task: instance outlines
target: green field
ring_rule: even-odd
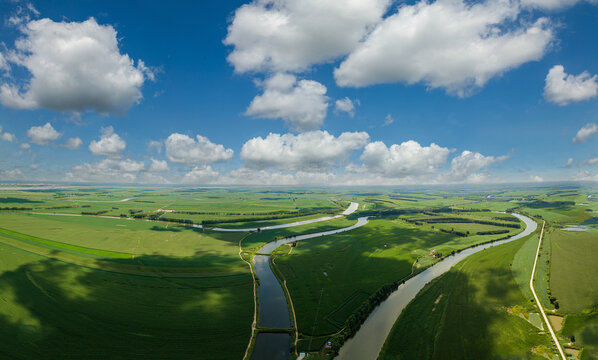
[[[241,358],[249,337],[252,312],[251,278],[249,274],[225,277],[175,279],[134,276],[89,269],[38,256],[0,243],[0,338],[0,357],[8,359],[29,359],[84,358],[88,359],[173,358],[222,359]],[[211,349],[209,353],[204,352],[207,346]]]
[[[596,356],[596,277],[594,239],[598,233],[591,209],[598,210],[598,203],[580,188],[559,186],[542,188],[434,189],[405,188],[299,189],[213,188],[111,188],[77,187],[55,190],[0,190],[0,352],[0,358],[104,358],[108,359],[155,358],[241,359],[250,340],[254,306],[253,283],[248,263],[263,244],[281,238],[353,226],[358,216],[374,216],[366,226],[344,233],[298,242],[296,247],[282,246],[272,256],[278,280],[286,280],[297,318],[299,351],[310,351],[313,358],[329,358],[323,347],[339,331],[367,316],[373,298],[383,297],[389,286],[417,273],[455,251],[520,233],[520,222],[510,215],[493,212],[511,210],[547,220],[548,231],[537,270],[536,288],[546,309],[552,309],[551,296],[560,304],[559,314],[567,315],[561,336],[577,338],[572,346],[583,347],[583,357]],[[527,283],[538,238],[535,234],[527,241],[520,241],[475,255],[426,288],[407,309],[409,333],[389,340],[388,357],[408,358],[500,358],[537,358],[552,351],[550,340],[538,332],[542,322],[534,311]],[[294,227],[256,232],[221,232],[189,226],[202,223],[207,227],[244,228],[262,227],[340,214],[351,200],[360,203],[358,212],[348,217]],[[587,223],[588,233],[564,233],[559,226]],[[400,320],[392,333],[404,331]]]
[[[598,275],[598,262],[596,258],[598,251],[598,234],[591,232],[574,232],[555,230],[548,235],[552,247],[550,284],[553,296],[558,300],[561,312],[568,313],[577,313],[598,309]]]
[[[285,247],[279,249],[275,254],[275,261],[280,275],[286,280],[295,305],[299,331],[304,338],[319,337],[332,334],[342,329],[349,318],[370,296],[383,286],[403,279],[422,270],[436,261],[429,251],[434,250],[446,254],[482,242],[488,241],[521,231],[521,229],[509,229],[509,234],[462,237],[443,232],[433,225],[408,222],[400,218],[371,219],[369,224],[353,231],[316,239],[301,243],[289,253],[289,249]],[[492,225],[458,223],[454,226],[470,226],[477,231],[494,230],[499,227]],[[479,215],[459,215],[464,219],[480,219]],[[300,348],[307,345],[310,341],[304,341],[299,344]],[[441,226],[453,226],[449,223]]]
[[[155,214],[159,220],[192,218],[195,223],[205,220],[222,221],[226,227],[262,226],[303,220],[341,212],[348,202],[331,201],[329,193],[276,194],[237,190],[189,191],[138,189],[78,189],[66,191],[5,191],[0,194],[0,336],[0,358],[99,358],[110,359],[153,358],[157,359],[174,358],[221,359],[242,358],[250,338],[253,315],[253,285],[248,265],[239,257],[240,245],[256,247],[275,238],[305,232],[327,230],[351,225],[355,220],[339,219],[292,228],[252,234],[249,241],[245,232],[217,232],[166,222],[147,221],[147,215]],[[239,223],[239,219],[256,219],[273,216],[280,218]],[[155,212],[161,208],[170,212]],[[33,214],[35,212],[59,215]]]
[[[510,267],[512,260],[525,242],[534,241],[534,237],[529,237],[520,240],[483,251],[467,258],[458,264],[450,271],[427,286],[403,312],[388,338],[380,355],[380,359],[541,359],[540,353],[551,348],[550,338],[516,313],[526,313],[533,309],[522,294]]]

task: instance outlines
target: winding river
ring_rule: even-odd
[[[269,260],[270,255],[277,247],[289,243],[349,231],[367,224],[367,217],[360,217],[354,225],[339,229],[290,237],[267,243],[259,249],[253,260],[254,269],[259,280],[258,295],[260,307],[259,326],[263,328],[278,329],[291,329],[291,323],[289,310],[284,292],[278,280],[270,267]],[[287,333],[260,333],[257,337],[251,359],[256,360],[285,360],[289,358],[291,336]],[[335,218],[353,213],[358,207],[358,203],[352,203],[342,215],[331,217]],[[307,220],[311,222],[324,221],[320,219]]]
[[[466,249],[441,261],[405,282],[372,312],[355,335],[343,345],[336,359],[349,359],[372,360],[376,359],[389,333],[402,311],[427,283],[448,271],[453,266],[468,256],[488,248],[496,246],[522,238],[532,233],[537,227],[537,223],[528,217],[517,214],[512,214],[525,223],[526,227],[524,231],[507,239]]]

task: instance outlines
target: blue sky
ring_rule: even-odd
[[[350,6],[341,1],[241,1],[178,3],[155,1],[55,1],[31,2],[0,0],[0,154],[0,181],[39,181],[213,184],[399,184],[573,180],[598,180],[597,124],[598,5],[595,1],[535,0],[476,2],[441,0],[428,2],[354,1]]]

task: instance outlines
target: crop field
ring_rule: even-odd
[[[299,330],[305,337],[318,336],[335,333],[345,326],[345,322],[365,301],[381,287],[403,279],[422,270],[437,261],[430,251],[447,254],[478,243],[494,240],[522,231],[520,228],[506,228],[494,225],[471,223],[442,223],[442,226],[471,226],[472,231],[491,231],[507,229],[506,233],[486,235],[458,236],[449,232],[444,232],[433,225],[422,221],[429,218],[440,219],[440,217],[422,217],[422,214],[416,214],[403,218],[374,218],[365,226],[347,233],[338,234],[301,243],[290,251],[287,247],[280,248],[276,254],[275,263],[281,275],[285,279],[294,300]],[[480,220],[485,221],[489,219],[511,225],[519,225],[519,220],[509,215],[500,214],[502,219],[497,220],[488,216],[468,213],[456,215],[460,221]],[[300,349],[308,343],[313,341],[300,342]]]
[[[529,303],[523,296],[511,270],[510,263],[523,244],[531,239],[527,237],[520,240],[483,251],[467,258],[458,264],[450,271],[427,286],[403,312],[388,338],[380,355],[379,359],[461,359],[474,357],[481,359],[543,359],[542,353],[552,354],[550,337],[515,313],[531,311]]]
[[[598,276],[592,276],[598,273],[598,262],[596,258],[598,251],[598,234],[591,232],[578,232],[555,230],[549,234],[552,249],[551,254],[551,269],[550,284],[553,296],[557,299],[560,306],[559,311],[566,313],[578,313],[598,309]]]
[[[65,358],[112,359],[137,357],[163,359],[167,358],[228,359],[242,357],[250,337],[253,314],[253,285],[248,265],[239,257],[239,246],[249,234],[244,232],[217,232],[172,222],[190,216],[195,223],[207,220],[224,227],[262,226],[303,220],[341,212],[347,203],[330,200],[331,194],[289,194],[220,190],[194,191],[126,189],[77,189],[65,191],[0,191],[0,339],[0,358]],[[348,226],[355,220],[340,219],[254,234],[247,244],[257,246],[275,238],[303,232],[328,230]],[[261,219],[274,216],[268,220],[247,222],[238,219]]]
[[[193,278],[161,278],[129,275],[80,267],[33,254],[0,243],[0,338],[0,358],[45,359],[69,358],[105,359],[138,357],[159,359],[168,358],[229,359],[231,355],[240,359],[249,337],[252,312],[251,276],[247,274],[223,277]],[[201,349],[209,343],[211,351],[207,353]]]
[[[455,251],[511,236],[522,231],[522,222],[509,214],[495,211],[513,210],[550,222],[537,273],[536,286],[545,308],[553,309],[551,295],[561,305],[558,314],[567,315],[561,336],[574,336],[583,354],[594,354],[596,276],[579,275],[598,273],[592,258],[598,228],[590,211],[596,203],[578,188],[482,190],[410,189],[251,189],[81,188],[0,190],[0,339],[0,358],[157,358],[241,359],[251,338],[254,306],[253,281],[248,264],[261,246],[276,239],[343,228],[353,225],[359,216],[370,216],[369,224],[351,231],[307,240],[275,249],[271,261],[278,279],[286,282],[297,320],[298,348],[318,357],[329,338],[370,312],[372,302],[392,285],[418,273]],[[473,256],[423,291],[404,314],[421,330],[401,335],[400,346],[385,349],[387,355],[402,358],[453,358],[476,352],[498,358],[535,358],[552,352],[550,340],[537,329],[541,323],[534,312],[527,283],[538,237],[532,237]],[[209,228],[258,228],[340,214],[350,201],[359,202],[358,211],[350,216],[298,226],[257,232],[221,232]],[[436,351],[421,345],[421,354],[401,350],[405,343],[430,343],[437,332]],[[570,233],[559,230],[559,226],[585,223],[589,232]],[[459,321],[468,324],[465,335],[455,338]],[[476,341],[457,342],[477,333],[482,334]],[[481,297],[490,297],[489,308],[482,307]],[[392,334],[403,331],[399,320]]]

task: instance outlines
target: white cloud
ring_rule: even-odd
[[[165,142],[166,154],[169,160],[175,163],[182,164],[189,166],[213,163],[225,161],[231,159],[234,153],[232,149],[226,149],[223,145],[213,143],[206,137],[199,135],[196,136],[197,141],[185,134],[174,133],[169,136]]]
[[[389,0],[256,0],[237,9],[228,30],[228,34],[224,43],[235,47],[227,59],[235,68],[235,72],[260,71],[297,71],[304,70],[313,64],[327,62],[350,52],[363,37],[371,26],[380,21],[390,2]]]
[[[378,175],[389,178],[417,178],[427,176],[435,175],[439,168],[446,163],[446,159],[451,151],[447,148],[441,147],[433,143],[427,147],[421,146],[417,141],[409,140],[398,145],[394,144],[388,147],[381,141],[373,142],[368,144],[360,158],[364,165],[357,167],[353,165],[348,167],[348,170],[362,173]]]
[[[17,28],[24,34],[15,43],[15,49],[9,52],[8,60],[12,63],[26,68],[31,75],[30,80],[18,83],[5,82],[0,85],[0,101],[4,106],[16,109],[29,109],[46,108],[52,110],[82,112],[92,109],[100,113],[124,113],[127,109],[141,100],[142,96],[140,89],[146,79],[153,79],[153,74],[140,59],[136,67],[127,54],[120,54],[116,29],[109,25],[100,25],[92,18],[83,22],[55,22],[47,18],[28,22]]]
[[[162,149],[162,141],[150,140],[147,146],[147,151],[150,152],[154,151],[159,154],[161,153]]]
[[[598,125],[594,123],[589,123],[580,128],[580,129],[572,140],[573,143],[584,143],[594,134],[598,132]]]
[[[520,9],[517,2],[503,1],[468,2],[461,0],[438,0],[434,2],[420,1],[413,5],[400,5],[396,14],[390,16],[377,26],[335,70],[335,77],[338,85],[357,87],[383,83],[401,82],[409,84],[422,83],[431,88],[444,88],[450,93],[466,96],[476,89],[481,87],[493,77],[527,62],[541,59],[553,37],[547,18],[542,18],[531,24],[517,21]]]
[[[346,112],[350,117],[354,117],[355,106],[352,100],[347,97],[335,101],[335,110],[338,112]]]
[[[346,132],[337,137],[330,134],[326,131],[313,131],[297,134],[286,134],[282,135],[270,133],[266,138],[256,137],[249,140],[242,146],[241,157],[246,162],[246,166],[251,169],[261,169],[272,168],[290,171],[321,172],[336,166],[340,162],[345,161],[350,155],[352,151],[361,148],[367,143],[369,136],[366,132]]]
[[[30,147],[30,144],[26,143],[22,143],[21,145],[20,143],[20,148],[24,150],[30,149],[31,145]]]
[[[47,145],[53,142],[59,138],[62,134],[54,129],[49,122],[42,126],[34,126],[30,128],[27,132],[28,137],[30,138],[33,143],[40,145]]]
[[[157,160],[153,158],[152,157],[151,162],[152,162],[149,168],[150,173],[151,172],[165,172],[169,170],[168,163],[164,160]]]
[[[0,171],[0,178],[6,180],[14,180],[23,178],[23,172],[19,169],[10,169],[12,170],[8,170]]]
[[[12,142],[17,140],[15,135],[10,133],[4,132],[2,132],[2,126],[0,126],[0,139],[8,142]]]
[[[137,173],[144,170],[144,163],[135,161],[130,159],[116,159],[108,158],[99,162],[93,163],[87,163],[73,167],[66,175],[66,179],[72,181],[85,182],[83,181],[116,183],[123,182],[134,182],[137,178]]]
[[[83,142],[82,141],[79,137],[75,137],[73,138],[69,138],[65,144],[63,146],[71,150],[75,150],[80,148]]]
[[[188,184],[205,184],[220,183],[218,180],[220,175],[217,171],[213,170],[209,165],[195,167],[187,173],[184,176],[181,180],[181,183]]]
[[[521,0],[521,4],[526,7],[537,8],[548,10],[552,10],[561,9],[575,5],[575,4],[583,2],[583,0]],[[595,4],[598,3],[596,0],[585,0],[589,3]]]
[[[598,158],[591,158],[587,160],[586,160],[581,164],[582,166],[589,165],[594,165],[598,164]]]
[[[588,72],[584,72],[578,75],[566,74],[562,65],[556,65],[548,71],[545,81],[544,96],[546,100],[557,104],[563,106],[573,102],[577,102],[589,99],[595,97],[598,93],[598,75],[591,76]]]
[[[537,176],[530,176],[530,178],[533,182],[537,182],[539,183],[544,182],[544,179],[542,177],[535,175]]]
[[[384,125],[385,126],[387,126],[393,123],[394,123],[395,119],[393,118],[391,114],[387,114],[385,118]]]
[[[570,168],[573,164],[574,163],[574,159],[573,158],[569,158],[566,163],[565,166],[566,168]]]
[[[327,90],[325,86],[313,80],[302,80],[298,81],[294,75],[278,73],[264,82],[264,90],[263,94],[256,96],[252,101],[246,112],[246,115],[263,118],[276,119],[281,118],[290,126],[294,129],[301,130],[308,130],[318,128],[323,122],[327,112],[328,104],[328,97],[325,95]]]
[[[459,182],[479,182],[487,179],[487,175],[484,173],[479,171],[483,170],[495,163],[501,162],[508,158],[508,156],[502,156],[498,157],[490,156],[485,156],[478,152],[473,152],[465,150],[459,155],[453,158],[451,162],[451,170],[444,176],[448,181]]]
[[[92,140],[89,146],[89,150],[95,155],[114,157],[119,156],[121,152],[125,149],[126,143],[118,134],[114,133],[114,130],[112,126],[102,129],[102,134],[99,141]]]
[[[0,71],[4,72],[6,74],[10,72],[10,66],[4,56],[2,52],[0,52]]]
[[[30,21],[32,17],[36,17],[40,15],[39,11],[30,3],[27,3],[26,6],[17,5],[13,14],[13,15],[8,18],[7,24],[14,26],[18,26],[22,24]]]

